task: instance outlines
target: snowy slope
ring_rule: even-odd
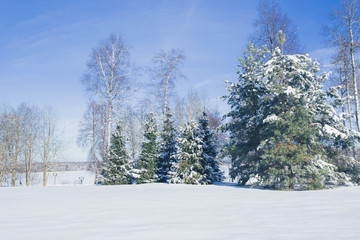
[[[109,186],[38,187],[0,188],[0,197],[1,209],[0,239],[25,239],[29,240],[48,239],[70,240],[91,239],[124,239],[128,240],[135,239],[203,239],[207,240],[216,239],[222,240],[235,239],[286,239],[317,240],[360,239],[360,187],[342,188],[331,190],[300,192],[283,192],[251,189],[228,186],[199,186],[156,184]]]

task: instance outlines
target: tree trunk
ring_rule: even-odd
[[[11,178],[12,183],[12,187],[15,187],[16,175],[17,160],[18,152],[18,146],[16,146],[15,150],[15,154],[13,156],[14,158],[12,160]],[[16,144],[18,144],[17,142]]]
[[[43,165],[43,186],[46,186],[47,184],[47,165],[45,162]]]
[[[346,76],[345,82],[346,81],[347,100],[347,105],[349,117],[349,119],[350,128],[353,132],[354,128],[352,118],[351,102],[350,95],[349,80]],[[356,150],[354,145],[352,149],[352,154],[355,159],[356,159]]]
[[[108,107],[108,131],[107,136],[108,134],[107,139],[107,153],[109,150],[111,141],[112,125],[112,110],[113,106],[112,105],[112,99],[111,101],[112,96],[111,95]]]
[[[164,103],[163,118],[163,122],[165,121],[167,108],[167,101],[168,87],[172,71],[173,71],[174,67],[174,66],[176,62],[171,64],[170,69],[165,81],[164,98]]]
[[[15,187],[16,175],[16,168],[15,170],[16,166],[16,165],[13,164],[12,170],[11,173],[11,177],[12,187]]]
[[[360,131],[360,115],[359,100],[357,84],[356,72],[356,68],[354,56],[354,44],[352,28],[351,24],[349,24],[350,40],[350,47],[351,63],[352,73],[354,89],[355,107],[355,111],[357,127],[357,130]]]
[[[165,85],[164,94],[164,102],[163,117],[163,123],[165,120],[166,116],[167,100],[167,92],[168,78]]]
[[[27,171],[26,174],[26,186],[30,186],[30,171]]]
[[[43,155],[43,186],[46,186],[47,184],[47,172],[48,156],[47,146],[48,144],[48,139],[46,138],[46,134],[44,134],[44,138]]]
[[[94,166],[95,178],[94,183],[95,185],[98,177],[98,165],[96,155],[96,139],[95,130],[96,132],[95,125],[95,114],[93,109],[92,111],[92,131],[93,151],[93,158]]]
[[[29,167],[30,163],[30,159],[28,158],[26,161],[26,186],[30,186],[30,165]]]
[[[4,186],[3,185],[4,175],[4,171],[5,170],[1,169],[0,174],[0,187]]]
[[[350,129],[352,130],[354,129],[353,125],[352,116],[351,103],[350,94],[349,81],[350,80],[346,79],[346,83],[347,95],[347,105],[349,117]]]

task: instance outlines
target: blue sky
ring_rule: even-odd
[[[187,78],[177,83],[176,87],[179,95],[184,94],[191,88],[205,91],[214,102],[216,97],[226,93],[223,80],[236,81],[237,60],[248,40],[248,36],[252,31],[252,25],[257,13],[257,0],[212,0],[186,1],[165,0],[161,1],[113,0],[100,1],[88,0],[71,1],[67,0],[52,1],[44,0],[0,0],[0,101],[15,106],[22,102],[26,102],[40,106],[47,104],[57,110],[59,117],[58,122],[64,133],[64,139],[67,144],[64,156],[65,160],[86,160],[86,152],[76,146],[75,141],[79,122],[86,107],[87,98],[79,81],[85,69],[85,65],[92,48],[112,33],[120,33],[131,48],[131,60],[139,67],[145,67],[150,65],[152,57],[161,49],[179,48],[183,50],[187,58],[181,70]],[[329,13],[339,4],[337,0],[278,0],[282,8],[299,28],[299,38],[309,55],[326,63],[332,51],[324,45],[320,27],[327,23]],[[138,81],[147,81],[147,75],[137,76]],[[223,103],[218,104],[222,109]]]

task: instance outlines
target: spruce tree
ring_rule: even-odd
[[[232,167],[230,173],[231,177],[238,180],[239,184],[243,185],[247,183],[251,177],[255,177],[259,171],[259,165],[261,153],[259,147],[261,140],[261,132],[263,127],[261,109],[261,100],[267,93],[262,78],[262,73],[265,65],[264,61],[268,52],[266,48],[262,49],[256,49],[250,41],[244,52],[244,58],[239,58],[238,83],[232,83],[228,82],[227,90],[229,91],[229,95],[224,97],[232,110],[224,116],[229,119],[228,123],[223,126],[223,129],[229,133],[229,143],[224,150],[226,155],[229,155],[232,161]]]
[[[123,138],[121,124],[119,123],[116,128],[111,137],[111,141],[108,154],[104,160],[102,170],[102,180],[103,184],[108,185],[129,184],[133,181],[133,177],[131,171],[133,167],[126,152],[125,143],[124,136]]]
[[[177,153],[177,157],[179,162],[178,168],[174,177],[170,181],[171,183],[194,184],[206,184],[207,182],[206,176],[203,175],[204,170],[202,166],[201,160],[203,152],[203,144],[197,133],[197,124],[193,121],[191,121],[185,125],[178,140],[179,146]]]
[[[233,161],[232,176],[238,178],[240,184],[247,184],[251,177],[258,185],[277,189],[318,189],[334,185],[349,184],[349,176],[342,172],[339,166],[334,165],[333,154],[329,154],[330,149],[337,152],[350,145],[356,134],[348,130],[342,123],[342,118],[337,115],[334,107],[328,103],[327,95],[323,88],[322,84],[327,78],[327,74],[319,74],[319,64],[311,59],[306,55],[285,55],[278,49],[271,54],[270,60],[264,63],[260,54],[261,50],[253,49],[250,44],[246,57],[240,61],[239,84],[231,84],[228,88],[230,95],[226,98],[233,109],[227,115],[231,121],[224,127],[231,132],[231,140],[227,149]],[[283,35],[279,32],[279,39],[286,40]],[[330,92],[337,91],[331,88]]]
[[[155,122],[154,116],[151,112],[147,118],[145,125],[144,136],[144,140],[141,147],[141,153],[137,162],[137,167],[140,171],[140,176],[138,180],[139,183],[143,183],[156,182],[157,180],[157,176],[156,172],[159,159],[159,149],[157,139],[157,126]]]
[[[338,185],[345,184],[348,179],[344,174],[340,174],[336,166],[330,167],[331,158],[328,153],[329,148],[339,149],[347,144],[351,134],[342,124],[339,117],[334,114],[335,110],[327,101],[326,93],[323,89],[322,83],[327,79],[327,74],[318,74],[320,69],[318,63],[313,61],[306,55],[284,55],[278,50],[273,53],[271,60],[265,65],[264,74],[266,80],[265,85],[269,94],[262,99],[264,129],[262,143],[262,154],[259,166],[262,179],[262,185],[277,189],[320,189],[330,185]]]
[[[174,123],[172,119],[172,115],[170,110],[171,109],[167,108],[165,120],[163,124],[163,128],[161,134],[161,142],[159,152],[159,159],[157,168],[158,182],[165,182],[169,180],[174,174],[176,170],[175,168],[177,163],[176,155],[177,149],[176,134],[176,130],[174,127]]]
[[[222,181],[223,176],[221,170],[220,172],[219,164],[216,158],[218,153],[217,154],[216,146],[214,142],[214,132],[210,130],[209,125],[209,120],[206,113],[204,111],[202,115],[199,119],[198,130],[198,136],[201,140],[202,144],[202,152],[200,160],[202,166],[203,172],[202,174],[206,176],[207,182],[209,184]]]

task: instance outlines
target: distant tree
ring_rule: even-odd
[[[9,157],[10,157],[9,152],[10,135],[11,131],[10,126],[10,112],[9,106],[5,105],[2,105],[0,109],[0,188],[3,184],[3,180],[6,173],[8,173]]]
[[[86,110],[80,123],[79,133],[77,138],[77,142],[79,146],[85,148],[89,147],[89,151],[88,158],[94,167],[95,177],[95,182],[100,173],[101,167],[101,162],[105,157],[107,149],[106,145],[107,131],[107,106],[103,103],[97,103],[93,101],[89,103]]]
[[[163,122],[166,117],[166,112],[169,102],[169,98],[171,89],[174,85],[177,80],[183,77],[183,76],[179,68],[183,62],[185,58],[181,50],[172,49],[168,51],[161,50],[153,59],[154,66],[152,70],[153,75],[156,82],[155,84],[156,92],[160,98],[162,115]]]
[[[30,186],[30,176],[31,174],[33,161],[37,152],[38,145],[39,141],[40,133],[41,112],[34,106],[30,106],[23,104],[19,107],[21,112],[23,112],[24,116],[23,132],[22,136],[23,146],[23,155],[25,163],[26,182],[26,186]]]
[[[198,91],[191,89],[187,92],[186,96],[179,98],[177,98],[175,102],[174,113],[174,117],[176,125],[181,126],[185,124],[190,121],[196,121],[200,116],[201,118],[202,111],[205,109],[210,110],[210,107],[209,100],[206,96],[203,91]]]
[[[278,47],[283,47],[284,53],[287,54],[293,54],[300,53],[303,51],[298,39],[297,32],[297,27],[292,24],[291,19],[287,15],[283,13],[279,4],[277,0],[260,0],[258,7],[258,15],[254,22],[255,32],[254,34],[250,35],[250,39],[257,47],[267,46],[268,50],[272,52]],[[277,35],[280,30],[287,36],[287,40],[283,46],[280,45]]]
[[[62,144],[59,134],[58,129],[56,122],[56,113],[52,108],[48,107],[44,107],[42,110],[40,124],[40,133],[39,137],[40,141],[40,154],[42,162],[43,174],[43,186],[47,185],[48,172],[51,165],[55,160],[58,155],[60,150],[61,150]]]
[[[128,145],[130,156],[132,160],[136,160],[141,150],[141,144],[143,140],[143,132],[148,110],[145,104],[141,100],[138,105],[134,107],[132,106],[128,106],[124,115],[123,120],[125,128],[124,130],[126,137],[128,141]]]
[[[130,107],[128,107],[126,115],[124,120],[126,127],[126,134],[128,141],[129,139],[130,156],[132,160],[135,160],[138,152],[139,150],[139,138],[140,140],[139,133],[139,125],[137,120],[138,120],[136,115],[137,115],[136,111],[135,111]]]
[[[8,143],[7,141],[8,154],[10,163],[9,165],[11,173],[11,183],[14,188],[15,186],[18,163],[20,156],[23,150],[22,134],[22,130],[24,125],[24,113],[18,108],[16,109],[12,108],[8,116],[9,130],[10,130],[7,137]]]
[[[121,99],[123,99],[130,87],[128,78],[132,69],[129,58],[129,47],[125,45],[121,37],[111,34],[107,40],[101,42],[99,46],[93,50],[87,65],[87,69],[81,81],[90,95],[94,96],[101,100],[107,107],[107,119],[106,121],[108,125],[107,130],[107,150],[109,149],[112,130],[112,126],[114,119],[114,104]]]
[[[137,162],[137,167],[140,171],[140,176],[138,180],[139,183],[143,183],[156,182],[157,180],[157,167],[159,159],[159,151],[157,131],[157,126],[155,122],[154,115],[150,113],[145,124],[144,133],[144,139],[141,146],[141,153]]]

